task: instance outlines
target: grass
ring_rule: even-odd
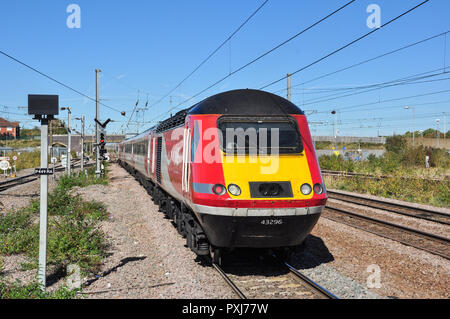
[[[40,167],[40,150],[35,150],[37,151],[29,152],[22,152],[20,155],[16,152],[14,152],[6,155],[11,158],[10,159],[10,163],[12,167],[14,164],[13,159],[12,161],[13,156],[17,156],[18,160],[16,162],[16,170],[19,171],[23,169]]]
[[[40,288],[40,286],[37,282],[26,284],[25,285],[19,282],[11,283],[0,282],[0,299],[75,299],[78,290],[71,290],[64,286],[59,288],[53,292],[43,292]]]
[[[450,182],[444,178],[450,172],[450,156],[445,150],[408,146],[402,137],[397,136],[388,139],[386,146],[387,152],[381,157],[370,156],[364,161],[345,160],[342,156],[320,156],[319,162],[322,169],[362,173],[378,176],[389,176],[389,178],[379,179],[371,179],[359,177],[339,177],[325,176],[325,182],[328,188],[337,189],[369,194],[384,197],[444,207],[450,207]],[[425,158],[428,154],[430,158],[430,168],[425,168]],[[433,182],[429,179],[439,179]]]
[[[78,195],[73,195],[70,191],[75,187],[84,187],[95,184],[108,184],[106,179],[96,179],[93,175],[92,169],[87,179],[84,175],[73,177],[62,177],[58,182],[57,186],[49,196],[49,202],[48,211],[49,215],[48,226],[47,257],[47,264],[55,266],[55,269],[64,269],[71,264],[77,264],[80,268],[83,275],[95,273],[99,270],[102,261],[105,256],[108,244],[104,234],[99,227],[100,221],[104,220],[109,216],[103,204],[93,201],[85,201]],[[37,269],[38,265],[39,243],[39,201],[32,201],[29,206],[16,212],[3,213],[0,217],[0,257],[22,254],[28,257],[29,263],[22,265],[22,269]],[[42,294],[36,282],[23,285],[19,283],[5,283],[0,276],[0,298],[69,298],[74,296],[74,292],[63,288],[51,294]]]
[[[335,189],[368,194],[377,196],[402,200],[410,202],[426,204],[441,207],[450,207],[450,181],[431,182],[423,179],[413,179],[389,178],[378,180],[356,177],[346,177],[326,176],[323,178],[328,189]]]
[[[36,140],[32,139],[26,140],[27,139],[8,140],[7,142],[3,139],[4,140],[0,139],[0,147],[6,147],[6,144],[8,147],[15,148],[20,148],[35,147],[39,147],[41,142],[40,139]]]

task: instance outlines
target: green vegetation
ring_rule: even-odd
[[[0,139],[0,147],[10,147],[15,149],[18,148],[37,147],[41,146],[40,145],[40,140],[38,140],[31,138],[22,138],[18,139],[13,139],[6,141],[4,139]]]
[[[438,131],[434,129],[430,128],[429,129],[422,131],[415,131],[415,137],[434,138],[436,138],[438,134]],[[447,133],[439,132],[440,137],[443,138],[449,138],[450,136],[450,131],[445,132]],[[403,135],[406,137],[411,138],[413,137],[413,133],[408,131]]]
[[[359,177],[340,177],[324,176],[326,186],[331,189],[335,189],[368,194],[412,202],[420,203],[442,207],[450,207],[450,181],[432,181],[421,179],[387,178],[381,180]]]
[[[49,196],[49,207],[47,258],[47,263],[59,272],[64,273],[67,266],[71,264],[78,264],[83,274],[96,273],[99,269],[102,260],[105,256],[108,244],[98,224],[108,217],[106,209],[102,204],[94,201],[85,201],[78,195],[71,194],[70,190],[77,186],[82,187],[95,184],[107,185],[107,179],[94,179],[92,169],[88,178],[82,175],[73,178],[65,177],[60,179],[56,188]],[[38,265],[39,243],[39,201],[33,201],[29,206],[16,212],[3,213],[0,217],[0,257],[22,254],[28,258],[29,263],[21,266],[25,269],[37,269]],[[17,283],[7,283],[2,280],[0,267],[0,298],[74,298],[74,292],[63,287],[50,294],[43,294],[36,283],[31,283],[24,285]]]
[[[341,156],[323,156],[318,159],[322,169],[361,173],[379,176],[391,176],[384,179],[373,179],[361,177],[325,177],[327,187],[331,188],[370,194],[385,197],[440,206],[450,206],[450,182],[444,178],[448,174],[450,167],[450,155],[444,150],[421,147],[409,147],[404,136],[395,136],[387,139],[386,152],[382,157],[369,156],[368,160],[355,162],[351,160],[346,160]],[[428,154],[430,158],[430,169],[425,169],[425,158]],[[429,179],[439,179],[433,182]]]
[[[10,158],[11,167],[15,163],[11,160],[13,156],[17,156],[16,166],[16,170],[19,171],[23,169],[40,167],[40,150],[35,150],[37,151],[29,152],[23,152],[19,155],[16,151],[11,154],[7,154]]]
[[[384,145],[383,144],[371,143],[337,143],[336,147],[335,147],[333,142],[323,141],[319,141],[315,143],[315,148],[319,150],[331,150],[334,148],[340,150],[341,150],[345,147],[348,150],[356,150],[360,148],[365,149],[370,149],[374,150],[379,149],[383,150],[384,149]]]
[[[39,284],[36,282],[24,285],[19,282],[6,284],[6,283],[0,281],[0,299],[74,299],[76,296],[77,290],[70,290],[65,286],[59,288],[53,292],[43,292],[40,288]]]

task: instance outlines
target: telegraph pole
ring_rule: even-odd
[[[292,102],[292,74],[287,74],[287,99]]]
[[[81,151],[81,172],[83,175],[84,171],[84,145],[85,131],[84,133],[85,125],[85,117],[86,116],[82,115],[81,120],[81,130],[82,128],[81,135],[81,142],[82,146]]]
[[[64,107],[60,109],[63,110],[67,110],[68,112],[68,145],[67,160],[67,164],[66,171],[69,176],[71,176],[71,108],[69,107]]]
[[[337,144],[338,128],[337,112],[338,111],[334,110],[330,113],[334,115],[335,115],[335,120],[333,126],[334,135],[335,141],[335,148],[337,148]]]
[[[84,171],[84,154],[85,136],[85,117],[83,114],[81,118],[75,118],[75,120],[80,120],[81,122],[81,172],[83,175]]]
[[[96,121],[96,145],[97,143],[96,150],[96,175],[98,179],[100,176],[101,171],[100,164],[100,154],[99,150],[100,138],[99,129],[99,125]],[[99,93],[100,95],[99,88],[99,73],[102,71],[98,69],[95,70],[96,74],[96,120],[100,120],[99,98]]]
[[[447,131],[447,123],[446,112],[443,113],[444,117],[444,146],[445,144],[446,137]]]
[[[50,154],[50,158],[54,157],[53,156],[53,123],[52,125],[53,121],[51,120],[49,120],[49,140]]]
[[[440,133],[439,129],[440,119],[436,119],[437,131],[437,148],[440,148]]]

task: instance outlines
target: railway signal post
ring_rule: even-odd
[[[97,178],[100,177],[100,172],[101,174],[100,167],[100,155],[99,148],[98,146],[100,137],[99,134],[99,124],[98,119],[100,118],[100,114],[99,101],[100,100],[99,95],[100,94],[99,89],[99,73],[102,71],[98,69],[95,70],[96,76],[96,118],[95,116],[96,124],[95,129],[96,135],[95,140],[97,145],[96,148],[96,174]]]
[[[39,258],[38,279],[42,290],[45,291],[46,287],[46,270],[47,248],[48,202],[48,176],[53,174],[53,169],[48,169],[48,128],[49,120],[53,119],[55,115],[58,115],[59,105],[59,97],[56,95],[28,95],[28,113],[41,122],[41,167],[36,169],[35,171],[40,177],[40,215],[39,250]]]
[[[113,120],[109,119],[103,123],[99,122],[98,119],[95,119],[96,124],[101,127],[101,132],[99,135],[99,140],[96,146],[97,148],[98,155],[97,160],[102,160],[101,166],[100,169],[100,175],[103,176],[104,174],[104,163],[106,151],[105,147],[106,143],[105,138],[105,134],[106,126]]]
[[[71,108],[69,107],[65,107],[61,108],[62,111],[67,110],[68,112],[68,135],[67,162],[66,171],[69,176],[71,176]]]

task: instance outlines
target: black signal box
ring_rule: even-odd
[[[59,114],[59,95],[28,95],[28,114],[38,116],[36,117],[43,116],[49,116],[51,117]]]

